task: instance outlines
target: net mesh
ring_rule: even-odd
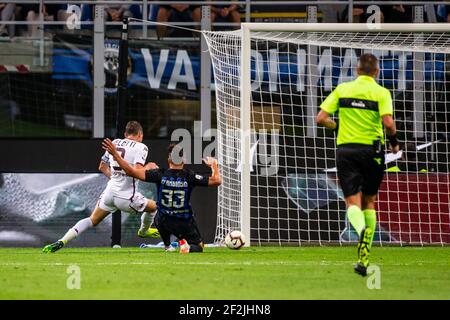
[[[264,244],[343,243],[357,240],[357,234],[346,221],[344,199],[336,177],[335,160],[335,134],[317,126],[315,120],[320,104],[338,84],[355,78],[355,72],[358,56],[368,52],[375,54],[380,62],[379,83],[390,90],[392,94],[399,138],[402,142],[402,158],[396,159],[388,153],[386,167],[387,171],[380,190],[377,205],[378,223],[374,243],[419,244],[450,244],[448,137],[449,104],[448,57],[450,50],[448,33],[319,32],[251,32],[251,70],[240,70],[241,32],[205,32],[212,60],[215,81],[218,137],[218,153],[224,181],[219,190],[216,241],[221,241],[229,231],[241,228],[241,200],[240,81],[243,72],[251,72],[251,99],[250,110],[252,134],[251,151],[252,164],[251,185],[250,239],[252,244]]]

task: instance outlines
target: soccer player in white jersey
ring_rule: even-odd
[[[118,210],[129,213],[142,213],[141,220],[141,225],[137,236],[145,237],[159,238],[158,230],[154,228],[149,228],[156,213],[156,205],[155,201],[147,199],[140,193],[136,189],[136,180],[132,177],[126,175],[119,165],[107,151],[102,158],[98,169],[110,179],[95,208],[90,217],[80,220],[60,239],[56,242],[48,245],[43,248],[43,252],[47,253],[51,253],[60,249],[69,242],[88,229],[99,224],[109,214]],[[115,139],[113,142],[119,152],[126,162],[138,169],[146,169],[148,170],[158,168],[154,163],[145,164],[148,152],[148,148],[142,143],[143,137],[143,130],[140,124],[134,120],[127,123],[125,133],[125,139]]]

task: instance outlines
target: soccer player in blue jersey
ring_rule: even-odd
[[[200,175],[184,168],[184,163],[182,149],[174,144],[170,144],[168,151],[168,169],[160,169],[147,170],[144,168],[135,168],[129,165],[121,156],[117,151],[116,147],[109,139],[105,139],[103,143],[103,148],[110,153],[122,169],[130,176],[144,181],[156,183],[158,191],[157,196],[157,206],[158,212],[154,221],[164,243],[167,251],[172,250],[170,244],[170,236],[174,234],[180,241],[180,253],[195,252],[202,252],[204,245],[200,232],[195,221],[190,199],[194,187],[199,186],[217,186],[221,184],[221,178],[218,166],[217,160],[211,157],[204,159],[205,164],[211,168],[212,172],[211,176]]]

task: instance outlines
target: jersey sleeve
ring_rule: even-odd
[[[391,94],[389,90],[384,88],[380,97],[379,104],[379,112],[380,116],[389,115],[393,115],[393,106]]]
[[[193,172],[190,172],[190,184],[193,186],[208,186],[209,178],[208,176],[197,174]]]
[[[106,150],[104,154],[101,158],[101,161],[107,164],[109,164],[109,154]]]
[[[333,114],[334,113],[338,110],[339,106],[339,95],[338,90],[339,86],[334,89],[322,103],[320,106],[321,109],[329,114]]]
[[[159,183],[161,179],[161,173],[160,169],[154,169],[152,170],[147,170],[145,174],[145,180],[146,182]]]
[[[103,161],[105,163],[109,164],[110,160],[110,155],[108,151],[105,151],[104,155],[101,157],[101,161]],[[116,144],[119,139],[115,139],[111,142],[114,144]]]
[[[137,152],[135,156],[135,164],[139,164],[138,163],[144,166],[145,165],[148,153],[148,147],[142,144]]]

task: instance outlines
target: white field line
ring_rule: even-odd
[[[315,261],[295,262],[286,261],[270,262],[233,262],[191,262],[187,261],[173,262],[144,262],[146,261],[138,262],[98,262],[94,263],[84,262],[78,263],[80,262],[60,263],[56,262],[48,263],[39,263],[6,262],[0,263],[0,267],[18,266],[67,266],[75,264],[77,265],[94,266],[113,266],[146,265],[166,266],[169,265],[182,265],[215,266],[295,266],[301,267],[304,266],[340,266],[354,264],[354,261],[335,261],[331,262],[325,261],[321,261],[313,262]],[[377,262],[373,265],[390,266],[420,266],[424,265],[443,266],[450,266],[450,262],[446,263],[433,263],[425,261],[417,261],[413,263],[381,263]]]

